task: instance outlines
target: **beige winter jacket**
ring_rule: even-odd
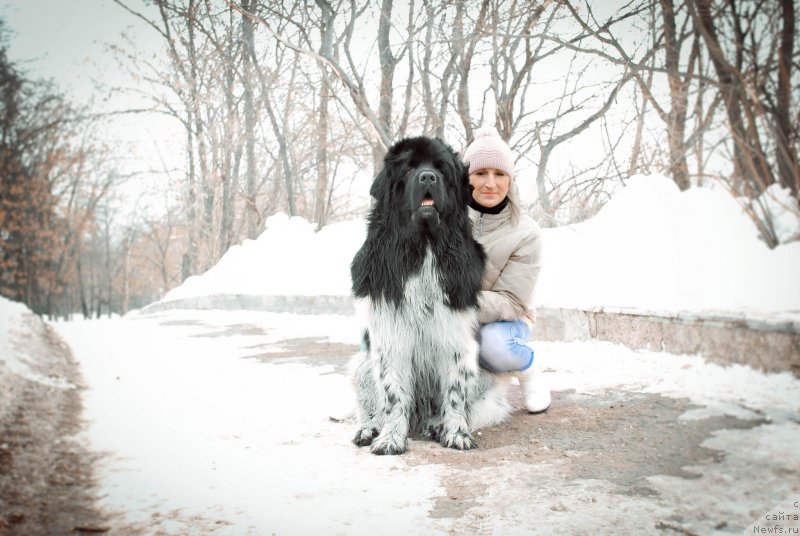
[[[479,320],[482,324],[503,320],[527,319],[532,323],[535,319],[534,311],[529,305],[541,267],[542,233],[538,225],[528,216],[519,216],[514,223],[510,205],[497,215],[483,214],[469,207],[469,212],[474,238],[482,244],[487,255],[487,264],[479,303],[480,309]]]

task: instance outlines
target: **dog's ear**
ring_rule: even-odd
[[[395,166],[395,162],[398,147],[403,143],[402,140],[389,147],[382,160],[382,167],[376,175],[370,188],[370,195],[377,200],[384,200],[389,193],[392,179],[392,172]]]
[[[465,204],[469,205],[473,197],[474,190],[474,186],[469,182],[468,175],[467,175],[465,180],[466,184],[466,189],[465,187],[466,193]]]
[[[370,188],[370,194],[375,200],[383,200],[389,188],[389,179],[386,165],[384,164],[383,168],[379,172],[375,178]]]

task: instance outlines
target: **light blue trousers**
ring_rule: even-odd
[[[530,339],[531,331],[527,324],[521,320],[513,321],[500,321],[481,325],[481,338],[479,356],[481,366],[495,373],[499,373],[526,370],[533,364],[534,352],[526,343]]]

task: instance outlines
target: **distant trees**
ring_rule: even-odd
[[[185,129],[185,167],[181,213],[187,231],[185,275],[202,272],[216,262],[232,243],[257,235],[266,216],[280,210],[315,221],[318,227],[359,210],[350,197],[353,180],[371,178],[390,142],[410,134],[439,135],[459,149],[471,140],[475,127],[493,123],[521,155],[547,146],[547,156],[533,161],[538,162],[543,203],[550,195],[545,181],[549,155],[559,142],[576,136],[604,115],[622,85],[613,79],[594,87],[580,87],[578,74],[559,103],[537,100],[534,88],[550,72],[556,55],[567,48],[548,38],[567,18],[558,2],[523,3],[517,0],[450,2],[427,0],[405,4],[373,0],[348,1],[334,0],[286,3],[231,0],[222,5],[200,0],[153,0],[151,5],[115,0],[122,7],[163,37],[165,56],[155,59],[138,56],[134,47],[119,48],[120,59],[142,80],[148,81],[153,111],[173,116]]]
[[[51,315],[62,313],[81,307],[86,314],[89,310],[86,300],[87,284],[81,260],[87,237],[95,224],[95,210],[113,183],[114,175],[104,167],[103,151],[92,138],[90,122],[82,117],[50,83],[28,79],[8,58],[5,46],[0,43],[0,294],[28,305],[34,312]]]
[[[524,2],[517,0],[418,1],[400,4],[386,0],[271,2],[252,0],[154,0],[148,4],[115,0],[122,8],[142,20],[163,38],[165,56],[154,59],[138,56],[133,48],[119,50],[125,64],[147,82],[153,110],[174,117],[185,129],[185,165],[180,226],[185,232],[183,276],[202,272],[216,262],[232,243],[257,236],[267,215],[280,210],[315,221],[318,227],[359,210],[349,197],[354,179],[372,176],[388,144],[402,136],[422,133],[443,137],[459,150],[470,141],[475,127],[493,123],[521,157],[518,165],[529,166],[539,199],[531,207],[547,226],[587,217],[602,204],[612,186],[639,168],[664,169],[681,189],[710,180],[722,180],[737,195],[756,201],[769,185],[778,181],[797,195],[797,39],[793,1],[636,0],[613,12],[604,3],[582,0]],[[598,156],[576,165],[560,148],[588,144]],[[748,206],[769,245],[778,243],[762,211]]]

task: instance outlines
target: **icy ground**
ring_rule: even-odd
[[[104,320],[53,324],[80,363],[85,383],[84,406],[88,428],[85,439],[93,450],[107,453],[97,469],[102,509],[112,513],[111,534],[545,534],[739,534],[756,519],[797,491],[800,475],[800,381],[787,373],[766,375],[741,366],[723,368],[696,357],[634,351],[603,343],[539,343],[534,347],[554,390],[554,402],[548,413],[534,416],[517,410],[506,423],[478,434],[479,450],[458,453],[418,437],[402,457],[378,457],[351,444],[355,424],[336,420],[349,412],[353,397],[346,375],[346,363],[356,349],[355,318],[344,316],[308,316],[235,311],[175,311]],[[512,401],[520,408],[518,389],[512,385]]]

